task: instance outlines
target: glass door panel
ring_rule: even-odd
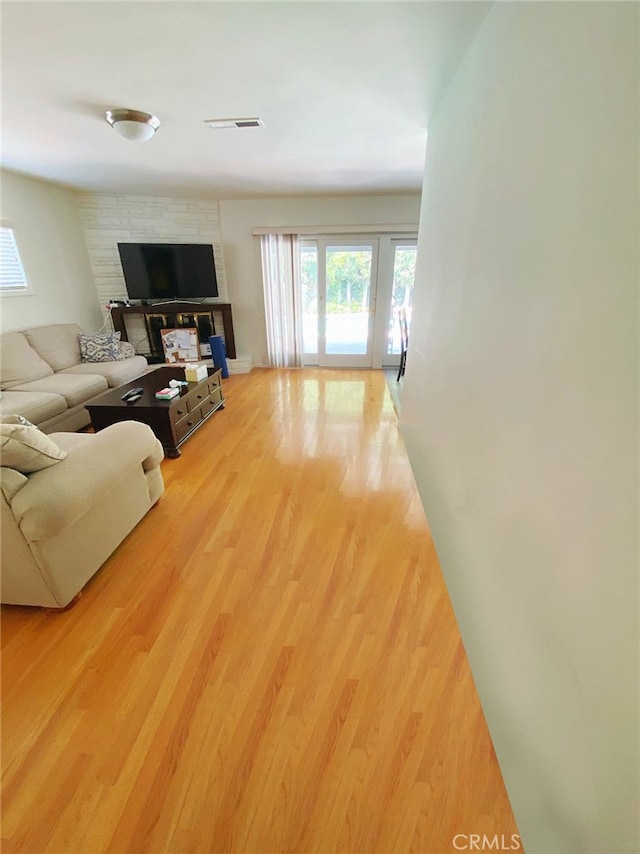
[[[315,243],[302,242],[301,247],[301,276],[302,298],[302,316],[303,350],[305,364],[317,364],[318,344],[318,249]]]
[[[373,247],[369,246],[327,246],[326,251],[326,280],[325,353],[333,355],[364,355],[368,352]]]
[[[378,240],[351,238],[341,239],[317,239],[318,256],[318,364],[322,366],[349,367],[372,367],[373,312],[375,308],[378,244]]]
[[[400,309],[405,309],[408,324],[410,329],[413,288],[414,284],[417,253],[417,246],[414,241],[406,244],[396,242],[394,250],[393,277],[391,307],[389,318],[386,354],[391,355],[399,355],[401,350],[400,343],[400,331],[398,319],[398,313]]]

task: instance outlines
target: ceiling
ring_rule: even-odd
[[[8,169],[86,190],[226,199],[300,195],[402,193],[420,192],[428,119],[436,99],[456,69],[491,5],[481,2],[126,2],[54,2],[2,2],[2,54],[3,166]],[[131,144],[114,132],[104,120],[104,111],[120,107],[134,108],[157,115],[163,123],[152,141]],[[262,117],[264,128],[212,130],[202,123],[206,118]]]

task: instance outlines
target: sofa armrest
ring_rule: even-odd
[[[87,436],[88,440],[69,449],[67,457],[56,465],[33,474],[29,477],[28,482],[16,495],[11,504],[12,511],[25,538],[30,541],[49,538],[76,521],[91,507],[123,483],[128,471],[134,472],[137,465],[148,470],[158,465],[164,455],[161,445],[148,426],[136,421],[127,421],[112,425],[92,436]]]

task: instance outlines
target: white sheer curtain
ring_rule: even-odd
[[[261,236],[261,251],[266,317],[269,364],[274,367],[296,367],[302,365],[302,321],[300,273],[300,240],[298,234],[268,234]]]

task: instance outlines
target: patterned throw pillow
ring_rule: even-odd
[[[79,335],[80,349],[83,362],[102,362],[122,360],[124,358],[121,354],[119,348],[120,332],[111,332],[109,333],[99,333],[92,335]]]
[[[119,347],[121,358],[126,359],[135,356],[136,352],[134,347],[131,343],[124,341],[126,342],[120,342]]]

